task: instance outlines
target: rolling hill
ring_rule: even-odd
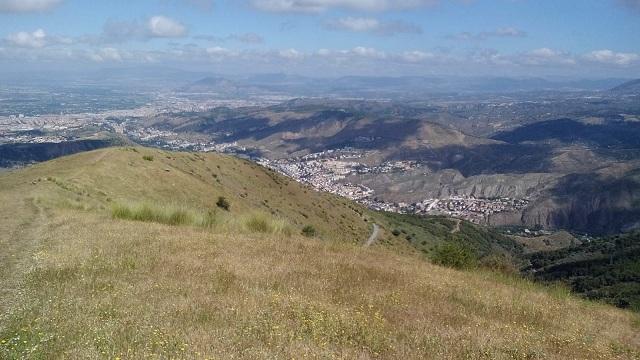
[[[544,288],[519,278],[480,270],[474,272],[453,270],[430,264],[413,243],[421,237],[472,244],[480,252],[506,251],[511,243],[497,243],[487,230],[447,219],[406,218],[373,213],[346,200],[313,190],[244,160],[213,154],[177,153],[141,148],[110,148],[65,157],[0,175],[0,358],[271,358],[296,357],[381,358],[460,358],[631,359],[640,356],[640,319],[637,314],[575,298],[562,288]],[[369,248],[361,246],[372,232],[372,222],[383,226],[377,243]],[[416,237],[407,241],[393,230]]]

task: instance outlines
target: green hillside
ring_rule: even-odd
[[[534,274],[536,279],[547,281],[564,281],[576,292],[589,299],[605,301],[619,307],[640,311],[640,231],[627,234],[597,239],[575,246],[559,250],[530,254],[529,259],[531,264],[528,270]]]
[[[140,148],[111,148],[66,157],[0,175],[0,313],[0,359],[34,359],[79,358],[129,359],[148,358],[200,359],[225,358],[366,358],[631,359],[640,357],[640,315],[572,297],[564,288],[546,288],[518,278],[485,271],[458,271],[429,264],[420,245],[428,239],[435,246],[447,242],[460,242],[482,255],[509,251],[510,243],[497,241],[487,230],[444,218],[423,219],[372,213],[344,199],[317,192],[249,162],[230,157],[211,154],[176,153]],[[382,233],[372,247],[361,246],[371,234],[374,222],[382,226]],[[413,236],[409,241],[395,231]]]

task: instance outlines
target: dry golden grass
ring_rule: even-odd
[[[69,199],[74,207],[59,200],[70,193],[49,180],[32,185],[31,180],[0,175],[0,219],[0,245],[10,253],[1,252],[0,358],[30,358],[34,359],[77,358],[133,359],[146,358],[189,359],[266,358],[505,359],[637,359],[640,355],[640,318],[636,314],[574,298],[562,289],[549,289],[515,278],[484,272],[460,272],[432,265],[416,257],[404,256],[384,248],[365,248],[346,242],[311,239],[282,232],[214,231],[200,227],[168,225],[113,219],[108,209],[92,195]]]

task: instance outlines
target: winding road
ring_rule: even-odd
[[[368,247],[375,243],[375,241],[376,241],[380,231],[380,227],[376,224],[374,222],[373,227],[373,231],[371,235],[363,246]]]

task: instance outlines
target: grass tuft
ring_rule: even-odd
[[[274,218],[263,213],[251,213],[243,219],[243,223],[246,230],[252,233],[275,234],[281,234],[287,236],[291,236],[293,232],[290,225],[285,220]]]
[[[118,203],[112,207],[111,216],[116,219],[159,223],[174,226],[192,226],[219,230],[225,233],[255,233],[283,235],[289,237],[293,235],[292,227],[286,220],[273,217],[264,213],[259,212],[247,214],[236,219],[225,212],[221,214],[214,211],[202,211],[182,206],[168,205],[161,205],[146,203]]]
[[[205,227],[211,227],[216,222],[214,212],[203,213],[179,206],[164,206],[154,205],[147,203],[141,204],[116,204],[112,209],[112,217],[116,219],[129,220],[145,222],[153,222],[175,226],[186,225]]]

